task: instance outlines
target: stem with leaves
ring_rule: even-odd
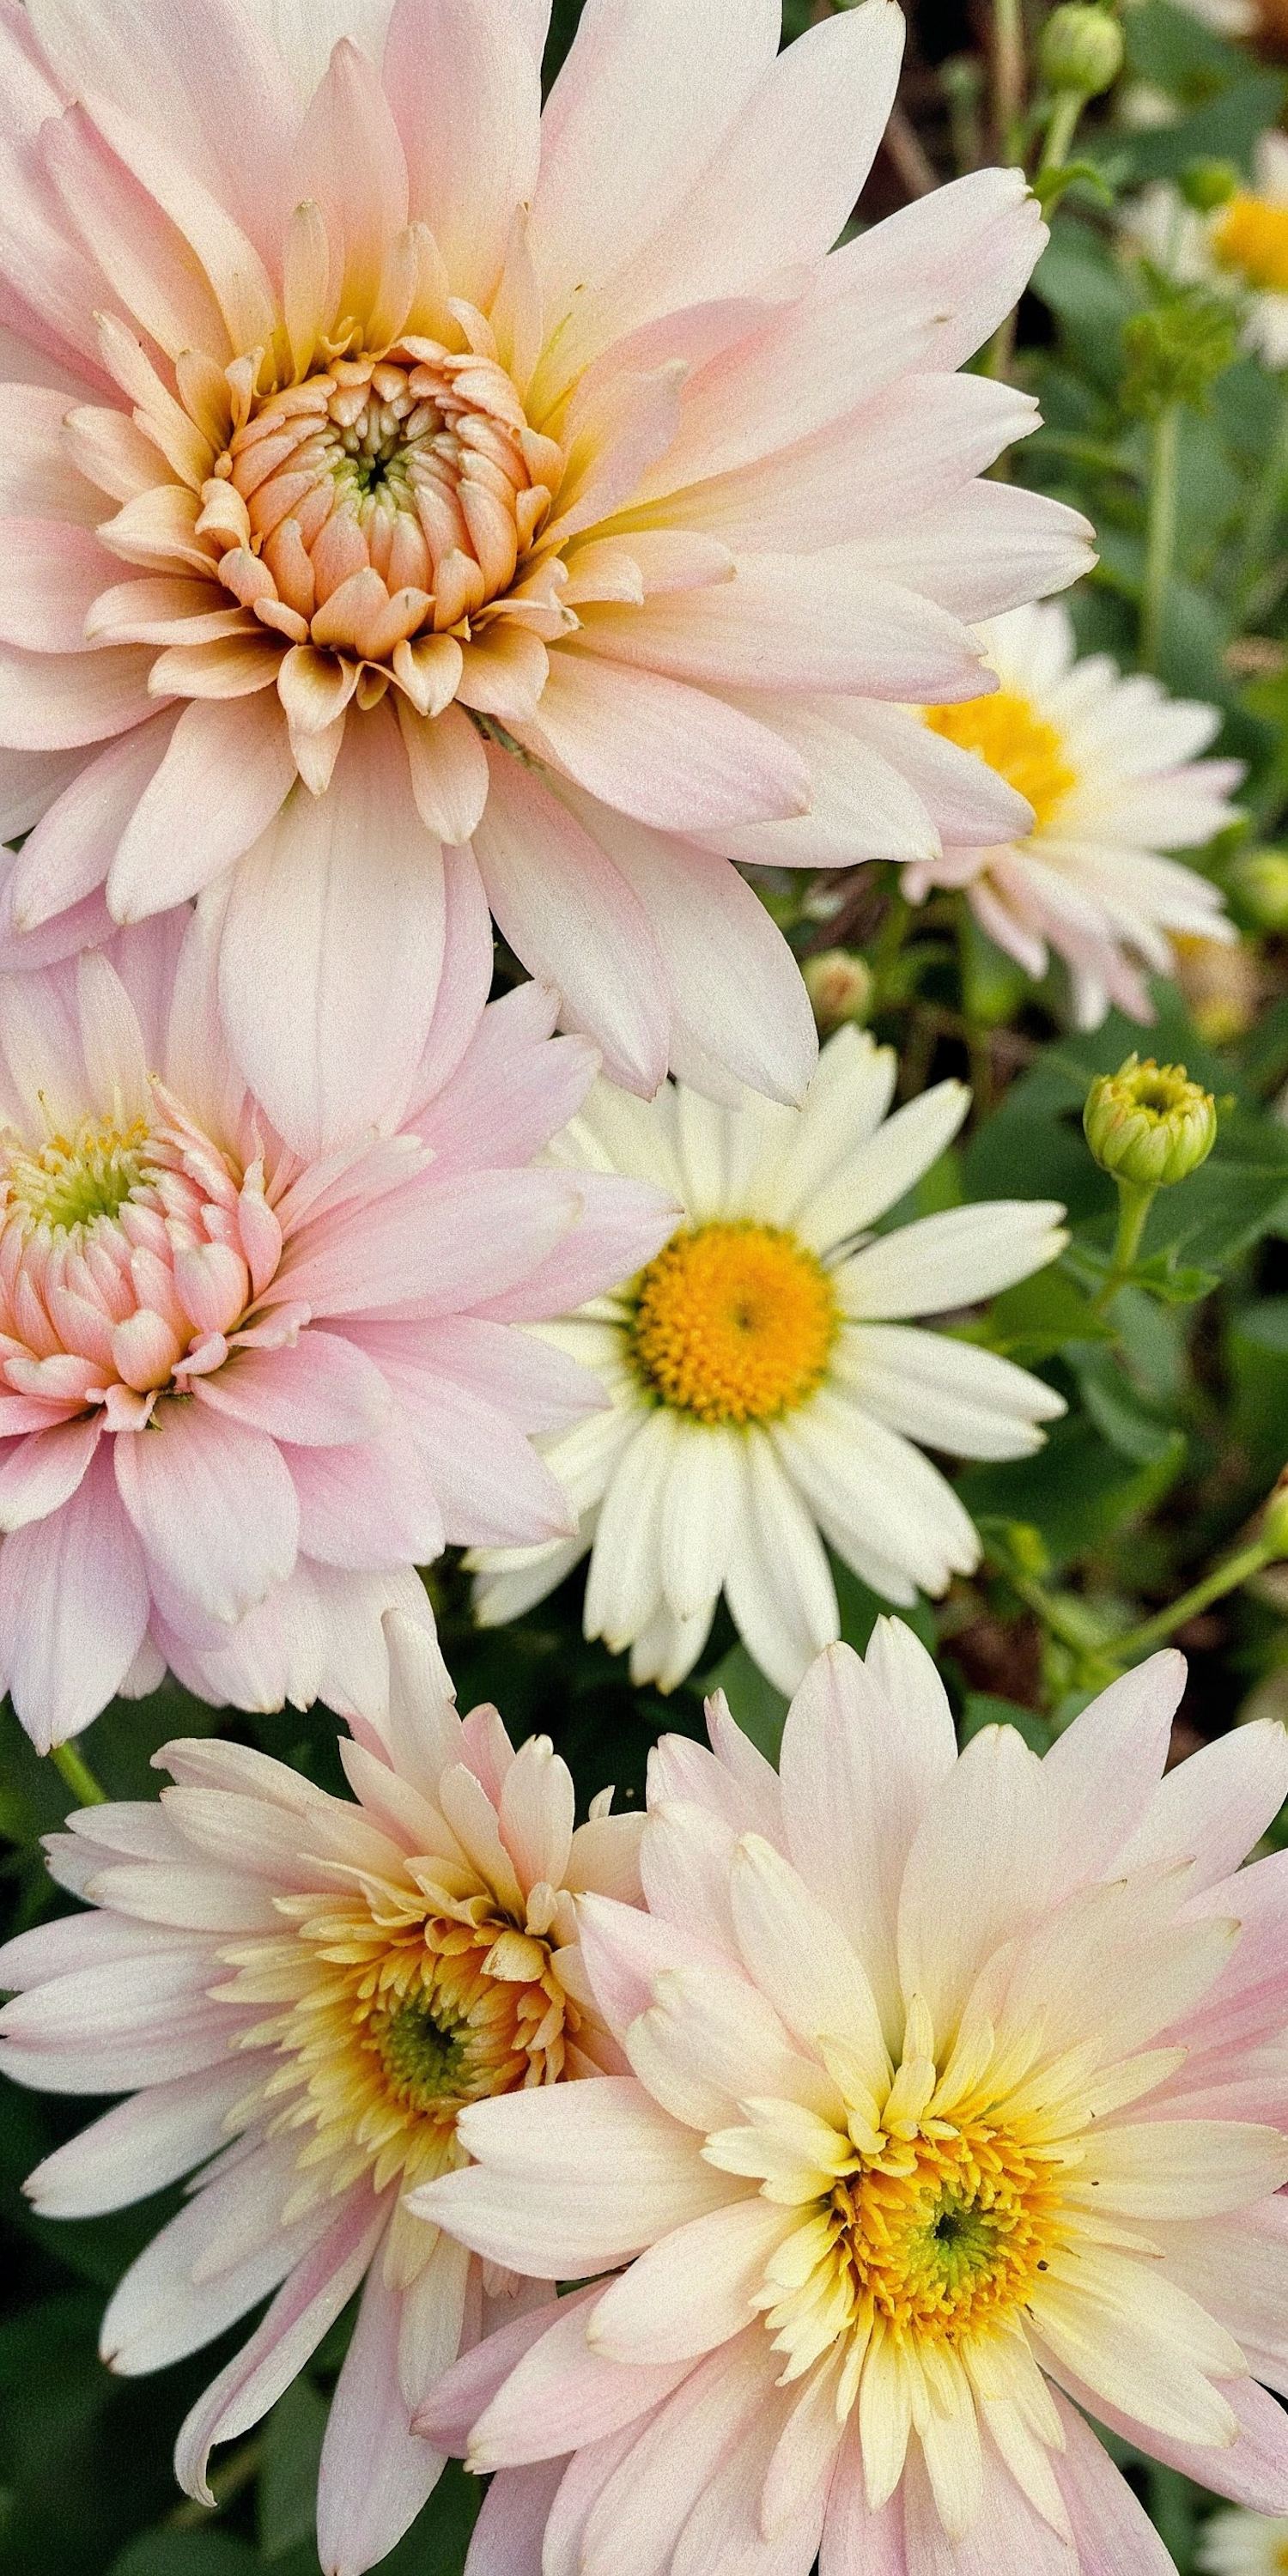
[[[1171,403],[1161,410],[1152,424],[1147,511],[1146,551],[1141,606],[1140,659],[1143,670],[1154,673],[1158,666],[1167,591],[1175,548],[1177,488],[1177,457],[1180,403]]]

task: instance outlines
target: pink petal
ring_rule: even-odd
[[[433,1178],[389,1192],[374,1202],[341,1211],[289,1246],[266,1303],[304,1299],[320,1317],[354,1316],[411,1306],[426,1318],[476,1304],[499,1280],[512,1287],[533,1273],[577,1222],[581,1193],[568,1174],[545,1171],[491,1173],[484,1171],[435,1182]]]
[[[442,1518],[423,1455],[401,1420],[377,1435],[343,1448],[282,1448],[299,1501],[301,1552],[334,1567],[371,1572],[403,1565],[431,1563],[445,1544]]]
[[[867,2504],[862,2456],[858,2436],[858,2410],[852,2413],[846,2438],[831,2485],[819,2561],[819,2576],[908,2576],[903,2533],[903,2499],[898,2490],[877,2515],[872,2515]]]
[[[369,1326],[363,1340],[385,1367],[394,1355],[414,1358],[453,1380],[461,1388],[497,1405],[528,1434],[565,1428],[588,1411],[599,1409],[601,1397],[588,1373],[563,1353],[534,1338],[469,1315],[440,1319],[431,1326]]]
[[[47,1520],[30,1523],[0,1544],[0,1663],[19,1718],[41,1752],[88,1726],[117,1691],[142,1642],[148,1622],[148,1593],[142,1554],[115,1497],[110,1450],[106,1446],[92,1461],[73,1497]]]
[[[86,648],[85,620],[93,601],[110,577],[110,559],[91,529],[57,519],[0,519],[0,641],[42,654],[80,653]]]
[[[1052,2392],[1065,2434],[1065,2450],[1052,2453],[1052,2467],[1068,2508],[1077,2543],[1080,2576],[1172,2576],[1173,2561],[1135,2494],[1083,2417],[1057,2392]]]
[[[221,936],[220,1003],[234,1052],[249,1083],[286,1139],[301,1153],[314,1156],[396,1115],[408,1094],[428,1034],[443,955],[445,906],[442,856],[416,812],[392,716],[379,708],[349,723],[331,785],[319,799],[298,791],[237,867]]]
[[[354,2330],[331,2404],[319,2468],[317,2502],[318,2555],[329,2576],[358,2576],[388,2554],[420,2511],[441,2474],[445,2456],[411,2432],[398,2377],[399,2332],[405,2296],[387,2285],[379,2262],[368,2273]]]
[[[529,748],[542,751],[597,798],[659,828],[694,833],[728,823],[752,823],[807,811],[810,780],[804,763],[782,738],[714,697],[646,672],[617,670],[597,657],[567,648],[554,652],[536,720],[522,729]]]
[[[558,2316],[584,2311],[596,2289],[572,2293],[556,2310],[554,2291],[545,2288],[537,2303],[465,2348],[418,2408],[415,2420],[424,2437],[449,2452],[464,2455],[472,2427],[527,2351],[544,2337]]]
[[[325,1447],[363,1440],[380,1429],[392,1409],[388,1386],[374,1362],[350,1340],[315,1328],[303,1332],[296,1343],[277,1350],[251,1349],[235,1352],[220,1370],[193,1380],[193,1395],[210,1409],[287,1442]]]
[[[102,1417],[99,1413],[47,1429],[41,1429],[0,1451],[0,1529],[10,1533],[61,1508],[75,1494],[92,1460],[102,1429]]]
[[[275,1444],[265,1433],[218,1417],[203,1405],[163,1403],[145,1432],[119,1435],[115,1443],[115,1473],[121,1498],[146,1551],[181,1593],[215,1621],[236,1621],[293,1571],[298,1541],[298,1505],[290,1475]]]
[[[37,823],[16,862],[13,881],[14,919],[19,930],[28,931],[80,902],[103,883],[117,847],[141,796],[165,758],[176,725],[176,714],[167,712],[139,725],[96,756],[91,755]]]
[[[479,733],[459,706],[447,706],[437,718],[422,717],[400,696],[397,711],[409,765],[412,790],[423,824],[437,838],[453,848],[469,841],[482,813],[488,790],[487,762]]]
[[[407,1116],[414,1116],[441,1090],[459,1064],[484,1012],[492,979],[494,959],[492,927],[486,897],[472,849],[445,849],[443,855],[446,904],[446,924],[443,963],[427,1042],[407,1106]]]
[[[912,590],[874,574],[849,546],[807,556],[758,554],[740,560],[733,580],[699,589],[650,595],[641,607],[587,608],[582,629],[586,650],[707,687],[742,690],[841,691],[893,699],[956,700],[979,694],[984,675],[976,642],[958,621]]]
[[[119,841],[108,873],[107,894],[114,919],[129,923],[193,896],[247,850],[270,825],[295,781],[296,770],[286,725],[275,692],[265,691],[243,699],[193,701],[183,709],[161,763],[143,789]]]
[[[663,1079],[666,1062],[668,1007],[661,961],[649,919],[606,856],[533,774],[509,755],[489,747],[491,792],[474,844],[492,909],[504,934],[533,974],[561,991],[564,1021],[594,1038],[604,1051],[607,1070],[627,1088],[650,1097]]]
[[[344,254],[339,298],[345,312],[367,312],[376,298],[386,250],[408,220],[407,166],[389,102],[376,72],[345,33],[342,37],[309,104],[297,146],[302,193],[319,204],[333,249]]]
[[[531,1321],[567,1314],[576,1306],[629,1278],[663,1246],[675,1228],[677,1209],[649,1184],[629,1181],[617,1175],[577,1171],[576,1180],[581,1205],[577,1221],[542,1262],[508,1290],[483,1299],[482,1289],[473,1301],[478,1311],[494,1320]]]
[[[147,647],[130,647],[58,657],[26,654],[8,646],[0,648],[0,740],[19,750],[56,750],[98,742],[125,732],[156,712],[157,700],[148,691],[148,677],[155,657]]]
[[[70,470],[60,435],[68,404],[67,394],[6,382],[0,386],[0,515],[5,519],[73,521],[90,529],[104,514],[101,494],[77,472]]]
[[[541,145],[538,63],[515,10],[490,0],[397,0],[390,20],[383,62],[383,78],[407,156],[410,209],[413,219],[426,222],[440,247],[455,294],[488,310],[499,280],[515,208],[532,200]]]
[[[383,1328],[397,1342],[391,1348],[376,1325],[363,1338],[393,1392],[399,1420],[418,1445],[440,1507],[448,1543],[468,1545],[522,1545],[569,1534],[569,1510],[562,1488],[494,1397],[482,1397],[428,1367],[416,1348],[420,1329],[408,1326]]]
[[[433,1150],[437,1170],[526,1165],[580,1107],[599,1063],[591,1043],[573,1036],[549,1042],[558,1004],[555,996],[540,985],[526,982],[485,1011],[455,1073],[416,1121],[418,1131]]]
[[[208,281],[153,196],[126,170],[80,105],[75,102],[42,130],[36,147],[73,229],[94,246],[94,255],[109,288],[111,302],[123,305],[133,321],[171,360],[188,347],[221,350],[228,346],[220,309]]]
[[[586,2336],[587,2317],[599,2298],[598,2284],[589,2294],[561,2300],[559,2317],[523,2353],[475,2420],[469,2439],[470,2465],[480,2470],[519,2465],[596,2442],[630,2424],[668,2397],[692,2366],[687,2362],[623,2366],[592,2347]]]
[[[475,2526],[466,2563],[469,2576],[538,2576],[542,2563],[542,2545],[552,2507],[567,2464],[563,2459],[500,2473],[490,2483]]]

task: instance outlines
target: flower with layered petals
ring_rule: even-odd
[[[1239,761],[1195,759],[1220,729],[1218,708],[1169,698],[1155,679],[1139,673],[1123,678],[1107,655],[1076,659],[1072,623],[1060,603],[1018,609],[984,628],[981,636],[1000,687],[990,698],[924,711],[931,730],[970,750],[1026,797],[1035,816],[1031,832],[998,848],[947,850],[940,860],[911,865],[902,881],[917,902],[933,886],[963,887],[980,926],[1036,980],[1046,974],[1051,949],[1069,966],[1077,1026],[1095,1028],[1114,1004],[1139,1021],[1154,1017],[1143,972],[1173,973],[1177,959],[1167,933],[1232,942],[1236,934],[1211,881],[1160,852],[1203,845],[1238,816],[1227,798],[1244,773]]]
[[[632,1677],[674,1687],[704,1646],[721,1590],[756,1660],[781,1689],[793,1690],[814,1651],[839,1636],[837,1600],[822,1541],[887,1598],[907,1603],[978,1564],[979,1537],[952,1489],[914,1442],[962,1456],[1002,1459],[1030,1454],[1065,1405],[1051,1387],[1002,1358],[906,1321],[964,1307],[1040,1269],[1063,1247],[1062,1207],[1048,1202],[984,1202],[927,1218],[871,1241],[867,1233],[950,1143],[970,1104],[963,1085],[946,1081],[886,1119],[897,1073],[895,1054],[849,1026],[830,1039],[801,1110],[745,1096],[741,1107],[718,1106],[681,1085],[642,1105],[601,1082],[551,1152],[565,1170],[627,1173],[657,1184],[684,1207],[684,1223],[656,1258],[618,1290],[541,1334],[599,1375],[612,1408],[543,1446],[579,1526],[574,1536],[527,1549],[477,1552],[476,1611],[485,1626],[520,1615],[591,1548],[585,1632],[632,1651]]]
[[[1288,2418],[1270,2393],[1288,2377],[1288,1855],[1237,1868],[1288,1792],[1288,1742],[1275,1724],[1241,1727],[1162,1778],[1184,1662],[1161,1655],[1102,1694],[1040,1761],[1011,1727],[985,1729],[958,1758],[947,1700],[929,1658],[905,1628],[881,1622],[864,1663],[842,1646],[821,1655],[791,1707],[778,1777],[712,1703],[713,1757],[677,1738],[656,1752],[641,1867],[650,1914],[591,1899],[580,1909],[584,1969],[634,2072],[574,2092],[471,2106],[460,2132],[477,2165],[419,2189],[412,2202],[487,2258],[574,2280],[628,2266],[463,2362],[417,2420],[498,2476],[474,2541],[470,2576],[807,2574],[906,2576],[1167,2576],[1168,2554],[1083,2416],[1245,2505],[1288,2508]]]
[[[342,1714],[378,1714],[386,1682],[381,1614],[393,1604],[431,1615],[414,1569],[452,1540],[548,1535],[568,1526],[567,1504],[526,1435],[566,1424],[602,1400],[595,1382],[512,1325],[565,1307],[569,1290],[602,1287],[662,1240],[674,1216],[656,1192],[522,1168],[582,1097],[596,1060],[585,1039],[549,1040],[556,1000],[533,984],[483,1013],[490,957],[486,915],[453,897],[453,973],[397,1130],[312,1162],[291,1152],[244,1089],[220,1036],[211,927],[185,910],[130,929],[72,963],[0,980],[0,1530],[0,1669],[23,1723],[43,1750],[88,1724],[116,1692],[150,1690],[168,1664],[202,1696],[263,1709],[322,1696]]]
[[[1196,2545],[1195,2562],[1205,2576],[1283,2576],[1288,2567],[1288,2516],[1261,2516],[1236,2508],[1216,2514],[1203,2526]]]
[[[442,847],[467,844],[505,938],[629,1087],[651,1095],[668,1067],[700,1077],[708,1052],[771,1095],[798,1098],[813,1065],[814,1030],[789,953],[730,861],[846,864],[1022,830],[1017,799],[887,701],[956,699],[989,683],[967,623],[1071,580],[1087,561],[1085,522],[1057,503],[977,477],[1035,418],[1027,398],[956,370],[1015,301],[1045,236],[1021,172],[979,172],[836,250],[894,99],[904,21],[891,0],[835,16],[781,53],[779,0],[593,0],[541,117],[542,0],[146,0],[123,15],[92,0],[36,0],[0,28],[0,316],[15,333],[0,417],[0,832],[30,827],[5,917],[18,933],[70,911],[68,942],[225,883],[221,1000],[240,1068],[293,1148],[313,1153],[381,1114],[420,1056],[441,965]],[[325,1068],[355,1019],[366,1032],[360,1082],[337,1101]]]
[[[622,2062],[576,1974],[574,1893],[637,1902],[640,1817],[611,1817],[607,1790],[575,1832],[572,1776],[542,1736],[514,1750],[495,1708],[480,1707],[461,1723],[434,1639],[397,1612],[388,1618],[391,1685],[385,1722],[339,1747],[356,1803],[333,1797],[264,1754],[215,1739],[173,1742],[154,1757],[175,1781],[157,1803],[107,1804],[75,1813],[46,1846],[53,1877],[95,1907],[19,1936],[0,1953],[0,1983],[17,1993],[0,2017],[0,2063],[14,2081],[61,2092],[131,2094],[35,2170],[26,2189],[46,2216],[81,2216],[118,2208],[201,2166],[187,2203],[124,2275],[105,2313],[101,2349],[116,2371],[144,2373],[199,2349],[275,2292],[263,2321],[194,2407],[179,2435],[175,2469],[186,2490],[206,2502],[209,2449],[256,2423],[298,2372],[365,2277],[359,2315],[332,2406],[317,2495],[319,2552],[329,2576],[354,2576],[387,2554],[437,2481],[444,2455],[409,2432],[409,2416],[450,2361],[532,2297],[406,2210],[410,2189],[464,2160],[456,2129],[462,2106],[514,2089],[548,2087]]]
[[[1147,188],[1128,210],[1124,229],[1127,242],[1181,282],[1209,285],[1231,296],[1240,307],[1246,343],[1273,369],[1288,366],[1288,136],[1269,129],[1258,137],[1254,156],[1255,187],[1242,189],[1207,213],[1189,206],[1176,187],[1164,181]]]

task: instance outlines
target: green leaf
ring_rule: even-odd
[[[1146,1402],[1112,1354],[1098,1350],[1077,1355],[1075,1366],[1083,1401],[1095,1426],[1115,1453],[1141,1467],[1154,1467],[1171,1457],[1177,1427]]]
[[[253,2576],[260,2563],[249,2543],[215,2530],[159,2530],[150,2532],[133,2541],[112,2561],[108,2576]]]
[[[962,1336],[1029,1367],[1073,1345],[1114,1340],[1114,1326],[1093,1314],[1090,1301],[1065,1267],[1056,1263],[996,1297],[985,1316]]]
[[[958,1489],[963,1505],[977,1522],[981,1515],[1035,1524],[1056,1567],[1063,1567],[1111,1539],[1129,1522],[1156,1502],[1177,1479],[1185,1462],[1186,1444],[1183,1434],[1174,1432],[1155,1461],[1139,1467],[1122,1458],[1086,1416],[1074,1416],[1053,1424],[1045,1447],[1031,1458],[973,1468],[961,1478]]]
[[[988,1726],[1007,1725],[1014,1727],[1033,1752],[1043,1755],[1051,1748],[1052,1731],[1047,1721],[1040,1714],[1001,1697],[982,1693],[971,1693],[966,1696],[958,1737],[963,1746]]]
[[[270,2412],[265,2424],[257,2496],[258,2537],[261,2556],[271,2562],[314,2534],[318,2468],[329,2409],[326,2402],[304,2376],[293,2383]]]
[[[1168,1251],[1136,1265],[1130,1273],[1131,1283],[1147,1289],[1167,1305],[1184,1305],[1198,1302],[1220,1285],[1220,1274],[1197,1267],[1178,1264],[1174,1244]]]

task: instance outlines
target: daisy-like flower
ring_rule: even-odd
[[[1215,2514],[1202,2528],[1196,2546],[1196,2563],[1206,2576],[1283,2576],[1288,2569],[1288,2516],[1261,2516],[1237,2508]]]
[[[814,1031],[791,957],[729,860],[841,864],[1020,829],[1016,800],[882,701],[955,700],[988,683],[968,622],[1072,579],[1088,560],[1085,522],[1050,500],[975,478],[1035,417],[1024,396],[955,370],[1016,300],[1046,235],[1020,172],[981,172],[828,255],[851,213],[895,94],[904,20],[891,0],[836,15],[781,53],[779,0],[595,0],[541,117],[542,0],[152,0],[124,15],[93,0],[37,0],[0,30],[0,312],[16,336],[0,407],[0,831],[27,829],[8,916],[19,932],[71,908],[70,943],[106,917],[129,921],[225,883],[221,1000],[240,1068],[294,1148],[311,1153],[382,1113],[419,1058],[441,967],[442,847],[468,844],[504,936],[627,1085],[645,1094],[710,1051],[758,1088],[798,1098],[813,1065]],[[355,1022],[365,1034],[360,1083],[340,1102],[326,1086],[329,1053]]]
[[[1277,1725],[1241,1728],[1162,1778],[1184,1661],[1163,1655],[1103,1693],[1040,1761],[1011,1728],[984,1730],[958,1759],[948,1704],[929,1658],[905,1628],[882,1622],[863,1663],[842,1646],[820,1657],[792,1705],[777,1777],[713,1704],[713,1757],[678,1739],[657,1750],[641,1867],[650,1915],[589,1899],[580,1908],[583,1966],[633,2074],[558,2095],[474,2106],[460,2126],[477,2166],[421,2188],[413,2202],[486,2257],[570,2280],[629,2266],[463,2363],[419,2421],[498,2477],[475,2539],[470,2576],[808,2575],[909,2576],[1166,2576],[1172,2561],[1079,2410],[1159,2459],[1262,2512],[1288,2509],[1288,2418],[1267,2389],[1288,2387],[1288,1860],[1236,1867],[1288,1793],[1288,1742]]]
[[[1037,980],[1046,973],[1052,949],[1068,964],[1078,1027],[1096,1028],[1113,1004],[1140,1021],[1153,1019],[1144,973],[1173,973],[1177,960],[1168,933],[1211,941],[1236,939],[1213,883],[1161,852],[1203,845],[1237,816],[1227,799],[1243,775],[1242,762],[1196,759],[1220,729],[1219,709],[1169,697],[1156,680],[1139,672],[1125,677],[1105,654],[1077,660],[1072,623],[1061,603],[1019,608],[982,629],[982,641],[999,683],[996,693],[973,703],[926,708],[925,721],[934,733],[972,751],[1027,798],[1035,818],[1030,832],[993,849],[954,849],[904,871],[903,888],[918,903],[932,886],[962,887],[983,930]]]
[[[719,1106],[681,1085],[642,1105],[601,1081],[551,1152],[565,1170],[629,1173],[680,1200],[685,1220],[655,1259],[621,1287],[541,1335],[599,1375],[612,1408],[542,1447],[578,1523],[576,1535],[527,1549],[478,1551],[477,1614],[485,1626],[511,1619],[547,1593],[590,1547],[584,1627],[616,1651],[630,1645],[632,1678],[674,1688],[702,1652],[721,1591],[754,1657],[782,1690],[794,1689],[814,1651],[839,1636],[837,1600],[822,1541],[887,1598],[908,1603],[978,1564],[979,1536],[952,1489],[915,1442],[958,1455],[1002,1460],[1031,1453],[1065,1405],[1049,1386],[1001,1358],[908,1321],[965,1307],[1047,1264],[1065,1244],[1058,1204],[992,1201],[955,1209],[868,1241],[868,1231],[912,1186],[956,1134],[970,1102],[964,1086],[948,1080],[886,1119],[897,1071],[895,1054],[849,1026],[830,1039],[801,1110],[745,1096],[741,1106]]]
[[[393,1604],[431,1616],[415,1572],[452,1539],[552,1534],[569,1525],[566,1501],[526,1434],[567,1423],[602,1400],[596,1382],[513,1326],[617,1278],[670,1231],[672,1208],[639,1186],[522,1168],[585,1093],[596,1059],[585,1039],[549,1040],[556,999],[533,984],[483,1013],[490,948],[485,914],[453,901],[452,974],[397,1131],[310,1162],[289,1150],[246,1092],[220,1035],[211,926],[186,910],[129,929],[79,961],[0,979],[0,1530],[0,1674],[41,1750],[86,1726],[115,1694],[154,1688],[167,1663],[202,1696],[263,1709],[322,1696],[341,1714],[377,1714],[387,1684],[381,1616]]]
[[[1181,282],[1203,284],[1226,292],[1240,304],[1245,341],[1272,369],[1288,366],[1288,136],[1269,129],[1256,140],[1254,189],[1239,188],[1227,201],[1206,213],[1190,207],[1175,186],[1162,181],[1146,189],[1128,210],[1123,232],[1126,242]]]
[[[409,2416],[451,2360],[533,2297],[406,2210],[410,2189],[464,2160],[456,2129],[463,2106],[515,2088],[542,2088],[623,2062],[576,1975],[574,1892],[637,1901],[640,1817],[611,1817],[606,1791],[574,1832],[574,1782],[544,1736],[514,1749],[494,1707],[459,1720],[435,1641],[398,1612],[388,1621],[392,1683],[385,1725],[339,1747],[356,1803],[333,1797],[266,1755],[218,1739],[176,1741],[154,1756],[176,1783],[160,1799],[75,1812],[46,1845],[53,1877],[96,1907],[19,1936],[0,1952],[0,1984],[18,1993],[0,2016],[0,2064],[16,2082],[61,2092],[131,2094],[35,2170],[26,2189],[46,2216],[82,2216],[120,2207],[200,2166],[187,2203],[125,2274],[104,2315],[102,2355],[118,2372],[145,2373],[199,2349],[275,2291],[263,2321],[194,2407],[179,2434],[175,2469],[186,2491],[206,2502],[209,2449],[246,2431],[280,2396],[366,2276],[358,2318],[331,2409],[318,2490],[318,2548],[328,2576],[356,2576],[392,2548],[440,2475],[444,2455],[410,2432]]]

